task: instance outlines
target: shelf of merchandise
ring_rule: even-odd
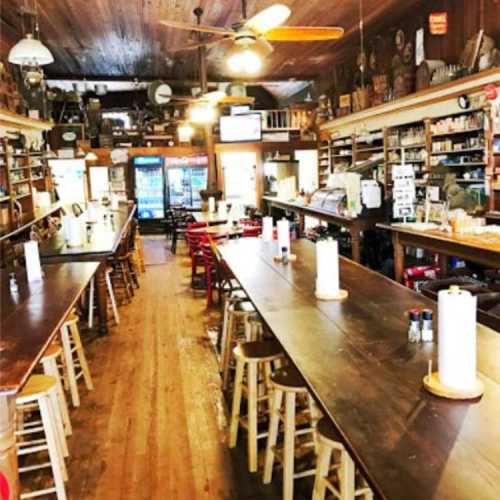
[[[331,143],[329,140],[320,140],[318,144],[318,186],[321,188],[326,187],[328,176],[332,172],[331,165],[330,149]]]

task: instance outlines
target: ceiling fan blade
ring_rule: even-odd
[[[274,50],[274,48],[271,43],[269,43],[263,36],[256,41],[256,46],[257,46],[262,57],[265,58],[269,56]]]
[[[160,23],[168,27],[190,31],[194,31],[206,33],[216,34],[224,36],[224,35],[229,36],[234,35],[234,32],[226,29],[212,26],[204,25],[200,25],[193,23],[180,22],[176,21],[168,20],[161,20]]]
[[[225,38],[220,38],[216,40],[204,42],[205,43],[195,43],[191,44],[178,48],[169,50],[169,52],[173,53],[196,50],[202,47],[209,48],[213,47],[222,42],[227,40],[230,37],[223,37]]]
[[[282,42],[303,42],[324,41],[335,40],[342,37],[344,32],[343,28],[337,27],[304,27],[296,26],[292,27],[286,26],[281,26],[266,32],[263,36],[266,40]]]
[[[282,4],[275,4],[259,12],[244,23],[244,27],[253,31],[258,34],[263,34],[285,22],[291,14],[290,8]]]

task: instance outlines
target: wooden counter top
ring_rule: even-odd
[[[247,237],[220,246],[222,255],[271,330],[302,374],[316,399],[334,423],[357,463],[361,466],[375,491],[383,498],[394,500],[443,500],[498,499],[500,480],[500,427],[498,423],[500,408],[500,333],[478,325],[478,369],[485,386],[485,393],[479,401],[461,402],[440,399],[424,392],[421,381],[427,370],[427,360],[432,358],[436,367],[437,344],[408,344],[406,311],[415,307],[437,308],[435,302],[345,258],[340,259],[341,284],[350,294],[345,302],[318,302],[314,296],[315,270],[315,245],[305,240],[292,241],[291,251],[297,255],[297,262],[284,265],[273,261],[277,243]]]
[[[0,312],[1,324],[0,351],[0,393],[15,393],[22,387],[46,348],[57,333],[60,327],[96,271],[98,267],[97,263],[44,264],[43,269],[45,276],[43,280],[28,284],[24,271],[16,271],[19,291],[15,298],[10,291],[8,273],[0,269],[1,308]]]

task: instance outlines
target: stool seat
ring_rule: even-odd
[[[281,390],[288,392],[292,391],[295,392],[302,392],[307,391],[307,387],[305,382],[303,378],[296,368],[288,366],[278,370],[271,375],[271,380],[274,386]]]
[[[71,324],[76,323],[79,321],[79,317],[77,316],[75,312],[71,312],[65,320],[65,324],[67,325]]]
[[[57,380],[52,376],[46,375],[37,374],[30,376],[27,382],[21,391],[16,398],[17,403],[22,404],[27,403],[37,398],[41,394],[45,393],[49,391],[56,386]]]
[[[341,441],[341,437],[339,433],[336,429],[331,421],[328,417],[324,417],[319,420],[317,427],[317,431],[321,438],[325,440],[330,442],[330,444],[338,447],[339,442]]]
[[[255,308],[253,306],[250,301],[246,300],[236,301],[233,307],[235,312],[246,313],[251,313],[255,312]]]
[[[277,359],[283,355],[282,349],[278,343],[274,341],[255,341],[251,342],[245,342],[241,343],[235,347],[234,352],[236,357],[244,358],[247,361],[270,361]]]
[[[45,360],[56,358],[62,354],[62,348],[59,344],[53,343],[49,345],[49,346],[44,352],[43,356],[42,357],[42,362]]]
[[[241,289],[237,289],[237,290],[232,291],[230,298],[233,300],[237,301],[238,300],[247,300],[248,302],[248,297],[246,293],[242,290]]]

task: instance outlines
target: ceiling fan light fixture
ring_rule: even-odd
[[[227,63],[228,69],[235,74],[252,76],[258,74],[262,68],[263,65],[262,60],[258,53],[248,47],[245,47],[239,50],[236,50],[228,56]]]
[[[53,63],[54,59],[48,48],[40,41],[34,38],[33,34],[29,33],[13,46],[10,51],[8,56],[8,60],[10,63],[22,66],[41,66]]]

